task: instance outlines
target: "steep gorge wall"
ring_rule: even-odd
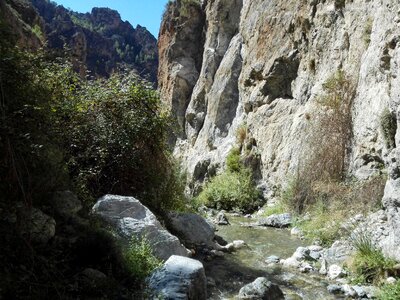
[[[391,226],[400,226],[400,131],[396,130],[396,149],[388,149],[380,126],[382,113],[386,107],[396,115],[398,126],[400,117],[400,4],[393,0],[268,0],[214,0],[202,1],[201,8],[193,3],[188,11],[189,17],[180,16],[182,2],[178,0],[169,6],[164,17],[159,39],[160,64],[159,81],[161,95],[178,121],[179,132],[175,144],[175,155],[182,160],[191,181],[190,186],[194,193],[205,179],[224,167],[224,161],[231,148],[235,147],[238,128],[247,127],[246,148],[255,156],[260,176],[260,183],[271,197],[297,169],[300,155],[309,137],[307,133],[312,119],[316,117],[316,104],[323,93],[323,84],[340,69],[349,77],[356,90],[352,109],[353,125],[353,134],[349,167],[349,173],[360,179],[365,179],[379,172],[383,161],[390,172],[383,201]],[[388,236],[388,244],[395,245],[400,242],[400,236]],[[400,257],[399,251],[391,255]]]

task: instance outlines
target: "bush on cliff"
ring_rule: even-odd
[[[255,186],[251,170],[243,166],[243,165],[240,161],[240,151],[234,147],[227,157],[227,170],[220,174],[214,177],[205,185],[204,189],[200,194],[197,199],[198,202],[207,206],[219,209],[232,210],[239,210],[243,212],[255,211],[260,205],[260,193]]]

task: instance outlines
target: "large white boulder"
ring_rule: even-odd
[[[189,251],[182,245],[177,237],[165,230],[152,212],[138,200],[133,197],[120,196],[116,195],[105,195],[99,199],[92,209],[93,213],[98,216],[115,230],[122,237],[129,241],[133,237],[140,239],[145,237],[152,246],[154,253],[158,258],[165,260],[172,255],[188,256]]]
[[[154,272],[150,277],[148,281],[152,295],[152,299],[177,300],[202,300],[207,298],[207,282],[203,265],[200,261],[180,256],[173,255],[167,260],[162,268]]]

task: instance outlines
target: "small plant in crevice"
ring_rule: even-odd
[[[395,137],[397,129],[397,124],[396,115],[393,113],[387,108],[385,108],[380,117],[381,130],[383,135],[386,146],[389,150],[395,148]]]
[[[236,131],[236,140],[237,144],[241,147],[244,143],[247,137],[248,133],[247,125],[246,124],[242,124],[244,125],[239,126]]]
[[[363,37],[365,45],[367,46],[369,45],[371,41],[371,37],[373,24],[373,20],[372,18],[368,18],[368,19],[365,26],[363,34]]]

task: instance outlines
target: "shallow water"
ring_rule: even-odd
[[[217,258],[209,262],[205,262],[206,273],[208,277],[212,277],[215,281],[215,287],[209,287],[209,299],[234,299],[242,286],[261,276],[265,276],[271,281],[279,285],[285,294],[285,299],[294,300],[300,299],[309,300],[341,299],[328,293],[326,287],[328,284],[325,279],[317,275],[305,274],[292,270],[284,269],[279,265],[268,266],[264,261],[269,256],[274,255],[284,258],[291,256],[298,246],[306,246],[307,242],[291,236],[287,229],[260,228],[256,227],[252,228],[241,226],[240,223],[254,221],[242,218],[230,217],[231,226],[218,226],[218,230],[217,234],[221,236],[229,242],[236,240],[244,240],[248,246],[231,254],[227,254],[222,258]]]

